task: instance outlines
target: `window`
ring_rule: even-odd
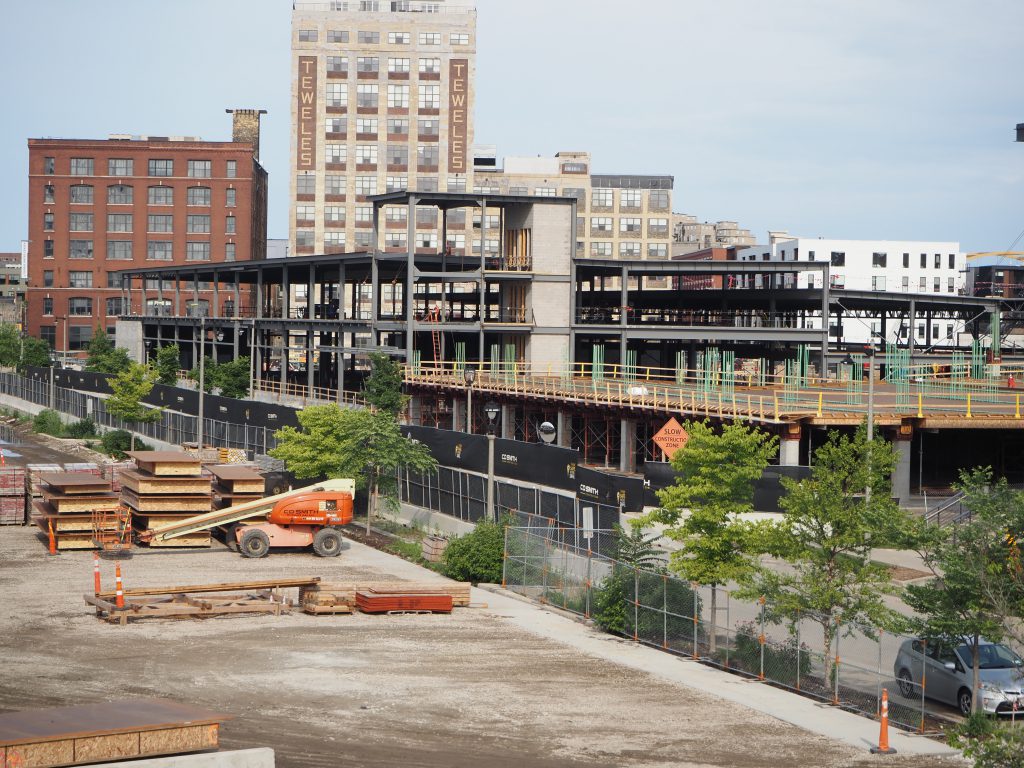
[[[358,144],[356,147],[356,161],[358,165],[371,164],[376,165],[378,154],[378,145],[374,144]]]
[[[936,276],[933,280],[933,293],[937,293],[941,292],[941,278]]]
[[[54,189],[54,185],[50,184],[46,184],[44,187],[43,202],[46,203],[55,203]]]
[[[388,144],[386,149],[387,165],[407,166],[408,162],[408,146],[404,144]]]
[[[946,334],[945,339],[950,340],[953,338],[954,328],[953,324],[946,324]]]
[[[952,254],[948,254],[948,269],[956,269],[956,255],[951,253]]]
[[[55,157],[44,157],[44,173],[48,175],[53,175],[55,172]]]
[[[536,187],[533,193],[537,196],[548,197],[557,197],[557,192],[556,188],[552,187]]]
[[[441,58],[420,58],[418,66],[419,73],[424,74],[439,74],[441,70]]]
[[[123,312],[124,301],[119,297],[106,299],[106,313],[107,317],[120,316]]]
[[[652,237],[667,237],[669,232],[669,222],[667,218],[652,218],[648,220],[648,235]]]
[[[107,240],[107,251],[106,258],[109,260],[131,260],[133,257],[133,244],[131,240]]]
[[[376,194],[377,186],[377,176],[356,176],[356,195],[372,195]]]
[[[927,254],[921,252],[920,257],[920,268],[923,269],[927,267]]]
[[[107,219],[107,232],[132,232],[133,214],[108,214]]]
[[[315,195],[315,174],[311,174],[307,173],[299,176],[296,179],[296,193],[302,195]]]
[[[344,83],[327,83],[327,106],[348,106],[348,86]]]
[[[108,187],[107,200],[108,204],[133,204],[133,187],[128,185],[112,185]]]
[[[364,230],[362,231],[356,231],[354,239],[356,248],[369,248],[373,246],[373,236],[372,231]]]
[[[379,57],[357,57],[357,73],[371,74],[375,75],[379,73]]]
[[[340,56],[327,56],[327,73],[334,73],[347,74],[348,68],[348,58]]]
[[[328,134],[338,134],[345,135],[347,132],[345,119],[341,118],[327,118],[325,125],[327,135]]]
[[[189,160],[187,164],[187,173],[189,178],[209,178],[211,175],[211,161],[207,160]]]
[[[418,136],[437,136],[439,133],[439,120],[435,118],[422,118],[418,120]]]
[[[118,177],[133,176],[133,160],[129,158],[110,158],[108,161],[108,175]]]
[[[872,255],[872,266],[875,268],[885,268],[887,264],[887,254],[880,252],[874,252]]]
[[[639,209],[641,205],[642,194],[640,190],[629,189],[625,189],[620,191],[620,208],[624,210],[629,209]]]
[[[390,192],[408,189],[408,176],[404,175],[386,176],[386,192]]]
[[[344,223],[345,219],[345,208],[342,206],[326,206],[324,209],[324,217],[325,221],[340,223]]]
[[[173,159],[150,159],[148,162],[148,175],[152,177],[169,177],[173,176]]]
[[[441,45],[441,34],[434,32],[421,32],[419,35],[419,45]]]
[[[668,190],[651,190],[649,194],[649,208],[652,210],[667,210],[670,206],[670,194]]]
[[[884,291],[886,288],[886,278],[883,274],[883,276],[872,276],[872,290],[877,291]]]
[[[206,261],[210,260],[210,242],[186,242],[186,259],[189,261]]]
[[[73,259],[93,259],[93,240],[73,239],[69,241],[69,257]]]
[[[439,109],[440,105],[440,85],[426,84],[419,85],[419,92],[418,105],[420,109]]]
[[[639,258],[642,251],[640,242],[620,242],[620,257],[625,258]]]
[[[69,299],[68,306],[68,314],[74,316],[90,316],[92,313],[92,299],[87,297],[74,297]],[[73,326],[68,330],[73,332],[77,327]]]
[[[54,258],[54,241],[49,239],[44,240],[44,258]]]
[[[237,173],[237,161],[233,160],[227,160],[226,163],[226,174],[225,174],[227,178],[235,178]]]
[[[52,287],[54,283],[54,272],[51,270],[45,270],[43,273],[43,283],[44,287]]]
[[[909,276],[904,275],[901,279],[901,289],[905,292],[909,292]]]
[[[170,261],[172,258],[172,241],[148,241],[147,246],[147,259],[154,260],[165,260]]]
[[[349,43],[349,35],[348,31],[342,30],[328,30],[327,35],[327,43]]]
[[[591,234],[604,233],[612,233],[612,219],[609,217],[591,217]]]
[[[417,225],[421,225],[432,226],[436,225],[437,219],[437,210],[431,207],[417,207],[415,212],[416,222]]]
[[[387,89],[388,107],[393,108],[407,109],[409,106],[409,85],[388,85]]]
[[[416,246],[419,248],[425,248],[431,250],[437,250],[438,237],[436,232],[416,232]]]
[[[70,163],[70,175],[75,176],[90,176],[94,175],[94,158],[71,158]]]
[[[468,33],[451,33],[449,39],[451,45],[469,45],[469,37]]]
[[[236,234],[236,217],[232,215],[225,216],[225,234]]]
[[[74,288],[89,288],[93,287],[93,273],[90,271],[69,271],[69,287]]]
[[[923,338],[925,334],[925,324],[918,324],[916,327],[916,336],[919,338]]]
[[[346,162],[347,158],[347,145],[340,143],[327,143],[325,146],[325,162],[329,164],[342,164]]]
[[[416,190],[424,192],[437,192],[439,189],[439,180],[437,176],[430,176],[420,175],[416,182]]]
[[[909,268],[910,257],[910,253],[903,253],[903,260],[902,262],[903,268]]]
[[[234,188],[230,188],[225,191],[225,207],[236,207],[236,191]]]
[[[640,234],[642,230],[641,223],[643,221],[639,218],[624,217],[620,219],[620,233],[629,234]]]
[[[357,223],[372,223],[373,217],[373,206],[367,205],[356,206],[355,215],[355,219]]]
[[[654,259],[664,259],[668,258],[668,245],[665,243],[650,243],[648,246],[648,257]]]
[[[173,188],[162,186],[152,186],[148,188],[148,204],[153,205],[173,205]]]
[[[71,213],[69,216],[69,229],[72,231],[93,231],[93,214],[89,213]]]
[[[596,188],[592,190],[592,208],[611,208],[613,205],[613,190],[604,188]]]
[[[356,125],[357,134],[363,134],[376,135],[378,131],[378,118],[357,118]]]
[[[379,44],[380,40],[380,36],[379,32],[361,31],[357,31],[357,42],[363,44]]]
[[[385,208],[385,218],[387,222],[394,222],[405,223],[407,220],[407,209],[404,207],[398,207],[393,206]]]
[[[389,73],[410,73],[410,58],[389,58],[388,63],[388,69]]]
[[[955,283],[953,277],[949,277],[947,280],[947,293],[955,293]]]
[[[211,202],[211,188],[205,187],[190,187],[187,191],[187,204],[191,206],[209,206]]]
[[[225,244],[225,261],[230,261],[232,262],[236,260],[236,244],[231,242]]]
[[[300,29],[298,32],[298,38],[299,42],[318,42],[318,32],[314,29]]]
[[[408,135],[409,131],[409,120],[404,118],[388,118],[387,123],[387,131],[389,135]]]
[[[53,298],[48,296],[43,299],[43,315],[48,316],[53,316]]]
[[[295,211],[295,217],[297,221],[313,221],[315,214],[315,206],[311,205],[297,205]]]
[[[296,230],[296,248],[313,248],[315,243],[314,232],[310,230]]]
[[[407,232],[397,231],[385,232],[385,248],[399,248],[403,249],[407,248]]]
[[[927,288],[927,278],[923,276],[919,277],[919,292],[926,292]]]
[[[324,246],[325,250],[333,251],[342,250],[344,249],[346,240],[344,231],[329,231],[324,233]]]
[[[211,217],[208,215],[198,215],[192,214],[187,216],[187,233],[210,233],[210,221]]]
[[[70,203],[91,204],[94,202],[94,188],[90,185],[73,185],[70,189]]]
[[[325,195],[346,195],[346,178],[344,175],[332,174],[327,174],[325,178]]]
[[[437,167],[439,163],[439,148],[437,144],[419,144],[417,147],[417,164],[419,168]]]
[[[941,269],[941,254],[937,253],[934,256],[934,269]]]
[[[149,214],[147,218],[147,232],[173,232],[173,216],[169,215],[159,215]]]
[[[357,107],[362,108],[370,108],[374,109],[378,108],[379,102],[379,89],[377,84],[361,84],[357,86]]]
[[[411,37],[408,32],[388,32],[388,43],[394,45],[406,45],[410,43]]]
[[[452,192],[465,192],[467,187],[467,181],[465,175],[461,174],[456,174],[448,176],[447,185],[447,191]],[[454,223],[453,218],[450,214],[449,217],[449,223]]]

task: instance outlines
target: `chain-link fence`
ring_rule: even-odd
[[[97,425],[113,429],[130,429],[143,436],[175,445],[198,440],[198,416],[165,409],[161,413],[161,420],[151,423],[137,423],[129,425],[106,411],[104,398],[69,388],[51,386],[48,382],[25,377],[13,372],[0,372],[0,393],[49,408],[77,419],[91,418]],[[242,449],[252,454],[266,454],[267,450],[276,446],[275,428],[258,425],[250,425],[206,418],[203,424],[203,442],[209,446]]]
[[[641,642],[807,695],[872,717],[878,715],[883,687],[888,690],[890,722],[921,733],[937,726],[928,709],[934,703],[925,697],[925,681],[917,674],[897,680],[893,666],[903,643],[913,638],[885,632],[875,627],[831,621],[825,616],[809,615],[783,619],[766,600],[738,600],[730,589],[692,584],[666,573],[630,566],[598,553],[579,532],[542,524],[506,529],[504,586],[525,596],[577,613],[605,628]],[[610,538],[613,532],[593,532]]]

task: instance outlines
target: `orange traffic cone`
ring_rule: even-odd
[[[96,595],[99,595],[101,591],[101,582],[100,565],[98,553],[94,551],[94,591]]]
[[[52,519],[48,524],[48,551],[49,555],[57,555],[56,539],[52,521]]]
[[[877,747],[871,747],[870,752],[874,754],[893,754],[897,751],[889,746],[888,737],[888,698],[887,689],[883,688],[882,693],[880,719],[880,730],[879,743]]]
[[[124,608],[124,599],[122,583],[121,568],[119,561],[115,568],[116,598],[115,603],[117,608],[122,609]]]

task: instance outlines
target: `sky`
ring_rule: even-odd
[[[497,146],[498,155],[552,155],[558,151],[589,150],[594,174],[667,174],[675,178],[673,210],[708,221],[735,220],[765,243],[769,229],[806,237],[959,241],[966,252],[1008,249],[1024,231],[1024,143],[1014,143],[1014,126],[1024,121],[1024,2],[1017,0],[654,0],[636,3],[571,0],[478,0],[475,142]],[[230,139],[229,107],[265,108],[260,159],[270,176],[269,237],[287,237],[290,98],[290,0],[4,0],[0,5],[0,251],[18,250],[27,230],[27,139],[31,137],[104,138],[113,133],[199,136],[210,141]]]

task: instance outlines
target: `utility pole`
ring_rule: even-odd
[[[874,357],[875,351],[873,343],[866,351],[868,366],[868,385],[866,453],[867,467],[867,483],[865,491],[865,506],[869,506],[871,499],[872,457],[871,447],[873,442],[874,420]]]

